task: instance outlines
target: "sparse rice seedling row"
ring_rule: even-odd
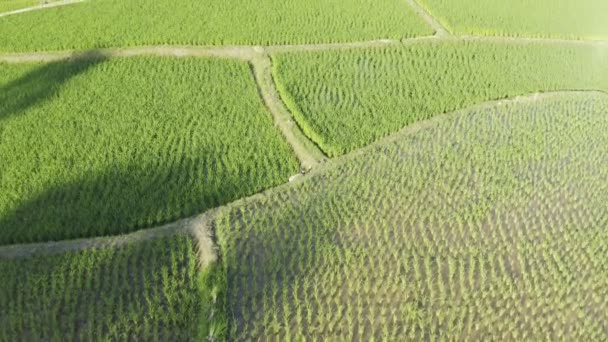
[[[71,6],[34,12],[0,19],[0,51],[62,50],[167,44],[180,45],[260,45],[339,42],[392,38],[397,39],[422,35],[430,35],[434,32],[415,13],[404,0],[342,0],[338,1],[316,0],[260,0],[254,1],[232,0],[112,0],[95,0]]]
[[[607,212],[608,194],[608,96],[589,94],[549,98],[542,103],[514,103],[464,111],[446,117],[415,133],[381,143],[320,169],[299,184],[221,213],[215,224],[227,274],[227,303],[231,340],[405,340],[602,340],[608,328],[608,270],[604,263],[608,257]]]
[[[209,334],[210,328],[214,327],[216,337],[221,337],[220,332],[225,328],[225,318],[221,314],[222,298],[217,296],[216,286],[224,286],[217,270],[211,269],[199,270],[194,242],[185,235],[133,244],[123,248],[93,249],[80,252],[28,259],[0,260],[0,308],[0,341],[27,340],[159,340],[200,341]],[[215,309],[215,318],[209,314]]]
[[[498,0],[418,0],[427,10],[452,32],[456,34],[478,34],[498,36],[510,36],[579,39],[608,39],[608,22],[605,17],[608,12],[608,2],[601,0],[539,0],[535,1],[519,0],[504,1]]]
[[[0,244],[45,241],[118,234],[183,218],[282,183],[299,170],[298,163],[276,128],[259,95],[248,65],[242,62],[204,59],[136,58],[105,60],[98,58],[86,61],[76,60],[46,64],[0,65],[0,199]]]
[[[553,45],[501,44],[459,41],[421,42],[402,47],[290,53],[275,56],[275,75],[281,95],[304,131],[330,156],[337,156],[369,144],[414,122],[426,119],[438,114],[468,107],[481,102],[542,91],[584,89],[608,89],[608,48],[584,47],[562,47]]]

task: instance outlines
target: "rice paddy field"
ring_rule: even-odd
[[[566,95],[539,103],[510,103],[462,111],[411,129],[354,155],[339,159],[333,167],[320,171],[293,187],[231,209],[217,216],[216,228],[228,279],[227,300],[230,334],[235,340],[461,340],[465,339],[504,340],[602,340],[608,330],[608,270],[604,262],[608,257],[607,204],[608,102],[607,95]]]
[[[185,341],[205,338],[222,321],[219,316],[210,319],[211,310],[222,305],[218,299],[216,286],[221,283],[212,266],[203,270],[199,270],[195,243],[191,238],[182,235],[129,245],[121,248],[93,249],[76,252],[30,259],[0,260],[0,276],[3,284],[0,288],[0,323],[0,341],[23,340],[174,340]]]
[[[282,183],[299,171],[299,166],[288,145],[274,128],[271,115],[266,111],[246,63],[227,60],[149,57],[106,60],[102,57],[40,64],[0,64],[0,154],[3,158],[0,182],[0,244],[49,241],[123,233],[183,218]]]
[[[603,341],[608,339],[608,43],[604,3],[597,0],[566,1],[390,0],[86,0],[17,14],[9,11],[41,4],[37,1],[0,0],[0,341],[414,341]]]
[[[260,0],[256,1],[228,0],[179,0],[179,6],[172,0],[91,0],[82,3],[23,14],[23,15],[0,18],[0,51],[17,51],[81,49],[167,44],[178,45],[260,45],[356,41],[385,38],[401,38],[433,34],[433,30],[425,24],[403,0],[310,0],[303,3],[297,0]]]
[[[562,0],[543,0],[537,1],[515,0],[510,1],[490,0],[418,0],[425,8],[452,32],[460,34],[477,34],[503,36],[541,37],[565,38],[574,39],[578,38],[587,39],[608,39],[608,22],[604,14],[608,12],[608,2],[601,0],[580,0],[576,1]]]
[[[454,41],[440,42],[418,42],[404,47],[356,49],[345,51],[302,52],[282,54],[275,56],[275,76],[279,89],[295,118],[309,136],[330,156],[337,156],[364,146],[409,124],[443,113],[493,99],[507,98],[535,92],[562,90],[601,89],[608,90],[608,47],[572,47],[533,45],[528,44]]]

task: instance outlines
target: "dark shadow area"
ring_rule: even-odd
[[[23,112],[30,108],[51,97],[59,91],[64,84],[74,77],[105,61],[108,57],[96,50],[92,50],[83,53],[79,53],[74,55],[68,59],[43,64],[20,78],[1,86],[0,87],[0,121]]]
[[[183,160],[170,166],[156,165],[131,165],[127,167],[114,167],[101,174],[95,174],[83,179],[51,188],[34,199],[23,203],[20,207],[0,218],[0,245],[54,241],[81,238],[115,235],[160,225],[198,214],[236,199],[261,190],[256,188],[254,182],[248,179],[227,173],[208,179],[205,174],[207,169],[200,160]]]

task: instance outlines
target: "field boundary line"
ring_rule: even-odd
[[[375,149],[385,144],[393,142],[405,137],[415,134],[419,131],[433,127],[443,120],[458,114],[475,110],[494,108],[515,104],[519,104],[540,102],[547,99],[554,98],[566,95],[586,95],[591,94],[600,95],[608,98],[608,92],[601,90],[586,90],[573,89],[569,90],[545,91],[536,92],[505,98],[490,100],[479,103],[463,108],[443,113],[439,113],[431,118],[413,123],[406,126],[397,131],[375,141],[368,145],[332,159],[327,163],[333,165],[340,165],[360,155]],[[319,169],[310,172],[312,174]]]
[[[160,46],[151,46],[124,48],[105,48],[86,50],[82,51],[76,50],[70,50],[54,52],[12,53],[0,54],[0,62],[13,63],[52,62],[75,59],[89,59],[103,57],[125,57],[148,56],[185,57],[206,57],[236,59],[245,61],[249,61],[262,54],[264,50],[251,46],[202,47],[158,45]]]
[[[266,196],[288,189],[299,184],[313,175],[323,172],[326,168],[341,165],[356,157],[375,149],[384,144],[390,143],[402,138],[432,127],[441,121],[457,114],[477,109],[493,108],[506,105],[537,102],[564,95],[579,95],[596,94],[608,98],[608,92],[600,90],[562,90],[558,91],[536,92],[503,99],[490,100],[464,108],[437,115],[429,119],[408,125],[396,132],[379,139],[366,146],[329,160],[310,171],[306,176],[298,178],[292,182],[287,182],[274,187],[209,210],[201,214],[157,227],[144,229],[131,233],[113,236],[88,238],[50,242],[8,245],[0,246],[0,260],[25,258],[33,256],[43,256],[59,254],[67,252],[75,252],[91,248],[113,248],[144,241],[181,234],[189,234],[195,237],[200,246],[199,253],[215,253],[216,247],[212,240],[212,221],[220,214],[242,205],[258,201],[263,201]],[[201,259],[209,260],[215,256],[200,256]]]
[[[327,158],[323,153],[300,128],[293,117],[285,104],[282,100],[275,83],[272,72],[272,62],[269,56],[261,56],[251,60],[250,62],[254,79],[255,79],[261,97],[264,102],[267,109],[273,117],[275,124],[279,129],[299,161],[300,163],[302,172],[307,172],[318,165],[320,160]]]
[[[0,62],[15,63],[50,62],[82,58],[109,57],[163,56],[172,57],[203,57],[237,59],[250,62],[256,59],[268,55],[295,52],[305,52],[384,47],[409,45],[419,42],[463,42],[472,41],[513,44],[540,44],[563,45],[586,45],[602,47],[608,47],[608,40],[578,40],[554,38],[538,38],[487,36],[470,35],[458,36],[442,36],[434,35],[411,38],[406,38],[401,40],[385,39],[345,43],[259,46],[255,45],[229,46],[176,46],[166,45],[118,48],[105,48],[86,50],[71,50],[51,52],[0,53]]]
[[[608,40],[577,40],[573,39],[551,38],[520,37],[484,36],[486,35],[463,35],[461,36],[454,36],[457,40],[464,41],[475,41],[499,43],[530,44],[541,44],[564,45],[585,45],[603,47],[608,47]]]
[[[7,12],[0,13],[0,18],[23,13],[39,10],[69,5],[80,3],[87,1],[88,0],[64,0],[62,1],[57,1],[45,4],[19,9]]]
[[[287,45],[271,45],[261,47],[269,54],[297,52],[311,52],[320,51],[339,50],[363,48],[394,46],[399,46],[403,40],[392,39],[375,39],[377,40],[361,41],[357,42],[335,43],[309,44]],[[438,38],[434,36],[424,36],[403,39],[410,41],[415,41],[434,40]]]
[[[404,41],[424,41],[437,40],[437,36],[425,36],[402,40],[386,39],[345,43],[312,44],[292,45],[276,45],[260,46],[256,45],[228,46],[200,46],[164,45],[118,48],[103,48],[84,50],[72,50],[45,52],[32,52],[0,53],[0,62],[13,63],[50,62],[80,58],[84,59],[97,56],[110,57],[162,56],[173,57],[205,57],[239,59],[245,61],[252,61],[268,54],[295,52],[318,51],[364,48],[392,46],[399,46]]]
[[[9,245],[0,246],[0,260],[7,259],[15,259],[26,258],[34,256],[48,256],[70,252],[76,252],[88,249],[111,248],[117,248],[128,245],[160,238],[183,234],[189,234],[196,238],[199,249],[199,253],[205,253],[200,256],[200,260],[213,261],[213,257],[210,252],[214,252],[213,242],[207,229],[210,219],[213,217],[215,210],[211,209],[202,214],[153,228],[143,229],[130,233],[110,236],[46,242]]]
[[[422,5],[416,0],[403,0],[414,10],[418,16],[422,19],[435,31],[435,35],[439,37],[451,36],[452,35],[450,31],[436,18]]]

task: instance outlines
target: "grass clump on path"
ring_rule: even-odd
[[[506,340],[602,340],[608,325],[608,270],[604,264],[608,256],[608,182],[608,97],[599,94],[555,96],[539,102],[513,103],[468,110],[445,116],[326,165],[298,184],[221,213],[215,225],[227,273],[227,304],[231,339],[238,340]]]
[[[404,0],[306,0],[260,0],[254,1],[232,0],[96,0],[68,6],[29,13],[0,19],[0,51],[62,50],[168,44],[179,45],[255,45],[321,43],[368,40],[386,38],[399,38],[433,34],[432,30],[415,13]]]
[[[276,128],[259,95],[248,65],[242,62],[209,59],[131,58],[105,60],[101,58],[42,64],[0,65],[0,199],[0,244],[35,242],[118,234],[183,218],[280,184],[299,171],[298,163]]]
[[[608,39],[608,22],[605,17],[608,12],[608,2],[601,0],[539,0],[535,1],[519,0],[504,1],[498,0],[419,0],[427,10],[447,27],[452,32],[458,34],[477,34],[497,36],[539,37],[546,38],[587,39]]]
[[[51,256],[37,257],[30,259],[0,260],[0,276],[2,283],[0,287],[0,321],[2,325],[0,340],[6,341],[21,340],[160,340],[199,341],[209,334],[209,327],[215,327],[217,338],[225,325],[225,318],[221,314],[221,297],[213,304],[213,293],[219,294],[214,288],[223,284],[213,282],[221,280],[212,266],[199,271],[195,243],[188,236],[178,236],[133,244],[120,248],[94,249]],[[210,319],[212,309],[216,310],[215,317]]]
[[[421,42],[399,47],[356,49],[341,51],[303,52],[275,55],[275,75],[281,95],[304,131],[330,156],[337,156],[364,146],[405,126],[438,114],[468,107],[481,102],[542,91],[592,89],[608,90],[608,58],[608,48],[590,47],[564,47],[549,45],[505,44],[454,40],[441,42]]]

